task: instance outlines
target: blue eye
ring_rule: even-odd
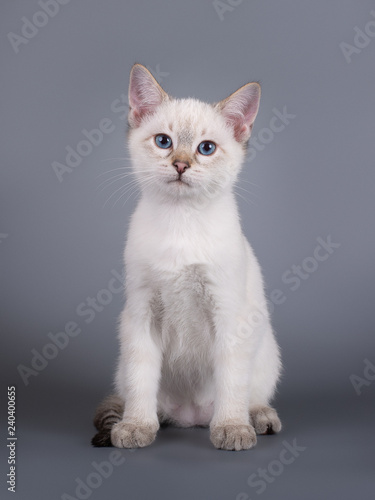
[[[155,142],[157,146],[161,148],[166,149],[170,148],[172,145],[172,141],[170,137],[168,135],[164,134],[159,134],[155,136]]]
[[[216,145],[211,141],[202,141],[198,146],[198,152],[203,155],[209,155],[213,154],[216,148]]]

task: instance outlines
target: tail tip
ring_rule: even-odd
[[[110,439],[110,434],[109,432],[105,432],[101,431],[103,432],[99,432],[92,438],[91,442],[92,446],[97,447],[112,447],[111,438]]]

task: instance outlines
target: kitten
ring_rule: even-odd
[[[131,70],[129,92],[129,144],[133,169],[141,190],[141,198],[132,217],[125,250],[126,288],[126,305],[121,316],[119,334],[121,350],[116,377],[116,394],[106,399],[98,408],[94,422],[99,432],[92,440],[94,445],[133,448],[146,446],[154,442],[160,423],[170,423],[180,426],[210,426],[210,439],[216,448],[231,450],[249,449],[256,444],[256,435],[281,431],[281,424],[276,411],[268,405],[274,393],[281,366],[278,347],[271,328],[259,265],[241,229],[236,201],[232,189],[240,170],[259,105],[260,85],[250,82],[219,103],[212,105],[193,99],[174,99],[164,91],[144,66],[136,63]]]

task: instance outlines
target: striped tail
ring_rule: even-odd
[[[96,411],[94,419],[94,424],[98,432],[91,440],[91,444],[96,447],[107,447],[112,446],[111,439],[111,430],[114,424],[118,422],[122,419],[124,408],[124,401],[116,395],[110,395],[99,405]]]

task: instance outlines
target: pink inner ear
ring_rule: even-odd
[[[251,130],[249,130],[249,127],[245,124],[244,124],[238,129],[239,128],[235,128],[235,137],[238,142],[241,142],[247,138],[247,135],[250,135]]]
[[[258,112],[260,96],[260,86],[256,83],[250,83],[241,88],[219,104],[228,124],[233,128],[235,138],[239,143],[249,139],[254,121]]]
[[[167,96],[167,95],[150,73],[144,66],[138,64],[133,67],[130,78],[129,91],[129,102],[130,106],[129,121],[131,125],[138,126],[145,115],[153,112]]]
[[[249,125],[245,121],[243,115],[236,114],[238,115],[231,114],[233,115],[225,115],[227,123],[233,130],[234,136],[237,142],[242,142],[247,140],[250,135],[251,129]]]

